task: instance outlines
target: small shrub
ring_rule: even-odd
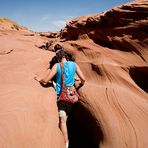
[[[19,30],[19,25],[15,23],[16,24],[12,24],[11,28],[14,29]]]
[[[4,22],[3,18],[0,18],[0,22]]]

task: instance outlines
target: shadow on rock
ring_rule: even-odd
[[[103,142],[103,134],[101,128],[99,124],[95,119],[89,110],[87,110],[83,104],[84,103],[79,102],[75,104],[72,111],[69,115],[67,125],[68,123],[69,144],[69,148],[98,148],[102,140]]]
[[[146,92],[148,93],[148,67],[132,67],[131,69],[130,67],[129,73],[131,77],[135,82],[138,86]]]

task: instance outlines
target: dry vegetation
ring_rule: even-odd
[[[5,30],[5,29],[8,30],[29,30],[25,27],[20,25],[14,21],[13,21],[8,18],[0,18],[0,29]]]

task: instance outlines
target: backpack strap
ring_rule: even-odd
[[[60,65],[62,73],[62,89],[65,85],[64,74],[64,64],[62,63],[60,63]]]

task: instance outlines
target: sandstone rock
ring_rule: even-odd
[[[56,38],[51,39],[46,36],[41,36],[35,32],[33,36],[26,32],[5,30],[0,30],[0,62],[1,70],[0,85],[0,147],[5,148],[58,148],[64,148],[64,140],[62,135],[58,126],[58,113],[56,103],[56,95],[53,87],[43,87],[33,79],[36,74],[45,75],[49,69],[49,62],[54,55],[52,51],[42,50],[34,45],[43,45],[43,43],[53,41],[49,48],[53,48],[56,43],[60,43],[66,51],[72,54],[81,68],[86,78],[86,85],[79,89],[80,96],[80,102],[74,105],[74,107],[68,118],[68,129],[69,133],[70,147],[83,148],[148,148],[147,138],[148,134],[148,101],[148,81],[147,77],[148,73],[148,41],[147,31],[148,25],[147,21],[148,7],[148,2],[139,0],[112,9],[101,14],[94,14],[77,18],[68,23],[67,25]]]
[[[37,41],[44,40],[40,38],[42,37],[36,35],[32,36],[24,36],[24,32],[16,31],[4,31],[0,31],[0,81],[0,126],[0,148],[30,148],[34,147],[39,148],[50,148],[48,147],[57,148],[62,148],[62,144],[64,146],[63,138],[58,126],[58,115],[56,103],[56,95],[52,87],[44,88],[37,82],[33,79],[36,74],[43,73],[49,65],[49,62],[54,54],[48,51],[42,50],[34,46]]]
[[[81,99],[80,104],[77,104],[70,117],[69,126],[71,146],[73,147],[100,148],[110,148],[129,147],[147,148],[148,146],[147,138],[148,110],[148,105],[147,101],[148,97],[148,81],[147,77],[148,73],[148,54],[147,37],[148,39],[147,31],[148,25],[147,21],[148,11],[148,1],[135,1],[115,8],[99,15],[97,14],[77,18],[68,23],[66,28],[61,32],[61,36],[67,40],[63,44],[64,48],[72,52],[85,75],[87,80],[86,85],[80,89]]]

